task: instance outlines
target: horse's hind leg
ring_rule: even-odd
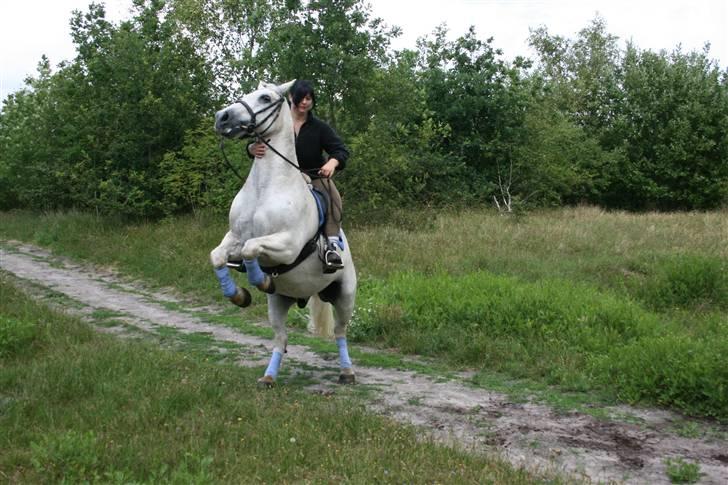
[[[228,269],[226,265],[230,256],[240,252],[241,246],[239,239],[230,232],[228,232],[220,243],[210,254],[210,259],[222,289],[223,295],[236,305],[241,307],[245,307],[249,306],[252,300],[250,293],[246,290],[237,286],[231,277]]]
[[[268,296],[268,314],[270,323],[275,333],[273,353],[263,377],[258,380],[259,385],[269,387],[273,385],[278,373],[283,355],[286,351],[287,343],[286,321],[289,308],[296,300],[282,295],[274,294]]]
[[[352,317],[354,305],[354,292],[348,292],[342,291],[333,302],[335,318],[334,335],[339,352],[340,368],[339,384],[355,384],[355,375],[351,360],[348,354],[347,337],[347,326]]]

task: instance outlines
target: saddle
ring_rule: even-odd
[[[319,218],[319,230],[323,227],[326,221],[326,215],[328,212],[328,208],[330,204],[330,195],[326,192],[325,192],[312,186],[310,188],[312,195],[313,195],[317,205]]]

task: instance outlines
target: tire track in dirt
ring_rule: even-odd
[[[356,367],[358,382],[372,388],[370,408],[398,421],[419,426],[440,442],[478,453],[498,454],[515,465],[538,471],[565,473],[585,481],[627,483],[670,483],[666,473],[665,458],[679,458],[699,464],[702,475],[700,484],[728,484],[728,429],[724,428],[714,438],[694,439],[678,436],[665,430],[686,419],[670,412],[622,407],[612,409],[615,414],[633,416],[640,424],[601,419],[575,412],[558,412],[545,405],[533,403],[515,403],[503,394],[469,386],[466,382],[440,380],[409,371],[362,367]],[[161,327],[173,328],[182,333],[208,333],[215,341],[235,343],[247,349],[240,365],[263,366],[267,361],[271,341],[208,323],[189,313],[167,309],[160,301],[185,303],[168,295],[127,284],[112,273],[62,260],[39,248],[15,242],[7,242],[0,249],[0,268],[18,277],[61,293],[93,310],[110,310],[118,313],[125,322],[148,332],[154,332]],[[289,345],[285,362],[294,374],[304,372],[318,383],[308,387],[312,392],[335,393],[336,361],[327,360],[303,345]],[[305,372],[295,369],[300,364],[307,364]],[[84,313],[80,309],[66,308],[68,312]]]

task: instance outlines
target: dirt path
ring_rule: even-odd
[[[728,484],[728,428],[698,421],[689,423],[713,431],[702,438],[684,438],[670,431],[678,424],[685,425],[686,419],[670,412],[622,407],[609,409],[613,415],[631,418],[598,419],[586,414],[557,412],[547,406],[533,403],[515,403],[502,394],[472,387],[463,382],[436,379],[411,372],[388,369],[357,367],[357,381],[372,388],[372,408],[399,421],[420,426],[439,440],[481,452],[499,454],[514,464],[537,470],[554,470],[595,482],[637,483],[642,484],[669,483],[664,459],[677,458],[700,464],[701,484]],[[120,319],[140,329],[153,332],[160,327],[171,327],[183,333],[208,333],[215,341],[236,343],[245,349],[241,365],[265,365],[270,341],[204,322],[187,312],[170,310],[161,303],[172,301],[184,308],[185,303],[165,294],[151,292],[136,285],[126,284],[113,274],[61,260],[36,247],[5,242],[6,249],[0,248],[0,268],[20,278],[51,289],[85,305],[86,309],[68,308],[69,313],[108,309],[122,315]],[[290,344],[285,363],[292,372],[299,363],[319,371],[307,370],[319,384],[309,387],[316,392],[335,392],[336,365],[303,346]]]

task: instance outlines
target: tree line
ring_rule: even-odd
[[[4,98],[0,118],[0,208],[62,209],[72,208],[132,216],[155,217],[205,208],[225,211],[240,183],[222,161],[218,140],[212,129],[214,112],[265,80],[311,79],[317,87],[317,114],[334,125],[352,150],[352,163],[337,177],[350,211],[370,212],[405,206],[456,206],[496,204],[503,208],[550,206],[584,203],[629,210],[704,210],[725,207],[728,202],[728,76],[710,56],[709,47],[697,52],[643,50],[630,42],[623,49],[599,16],[571,39],[551,34],[544,26],[531,31],[529,42],[537,56],[507,60],[492,38],[481,38],[473,27],[452,41],[444,25],[418,41],[413,49],[394,50],[389,46],[400,30],[375,17],[365,0],[134,0],[131,18],[118,23],[108,22],[103,4],[92,4],[69,19],[76,57],[53,68],[44,56],[23,89]],[[228,155],[244,174],[251,164],[239,143],[228,143]]]

